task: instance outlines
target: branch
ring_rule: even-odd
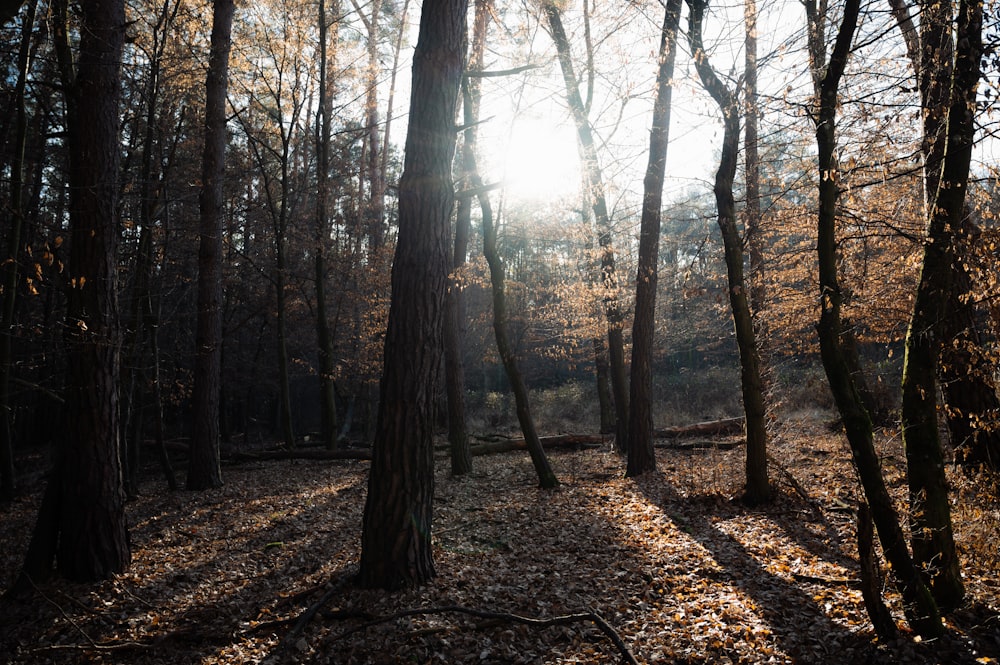
[[[530,63],[522,66],[504,70],[480,71],[466,71],[463,75],[467,78],[496,78],[516,75],[531,70],[540,68],[544,65]]]
[[[337,578],[333,582],[331,586],[322,597],[299,615],[290,631],[284,636],[275,649],[275,653],[280,654],[288,647],[327,603],[339,592],[356,578],[358,570],[352,566],[345,571]]]
[[[486,193],[503,187],[503,183],[497,182],[498,183],[485,184],[478,187],[474,187],[455,192],[455,198],[469,198],[478,197]]]

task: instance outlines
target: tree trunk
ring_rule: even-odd
[[[378,89],[380,72],[379,35],[379,20],[382,9],[382,0],[371,0],[369,7],[369,15],[365,14],[357,0],[352,0],[356,11],[367,32],[367,47],[368,59],[366,81],[364,158],[367,162],[362,165],[368,180],[368,200],[364,207],[366,228],[370,257],[374,258],[381,249],[384,241],[384,174],[381,168],[379,130]]]
[[[181,3],[174,3],[171,10],[171,0],[164,0],[153,28],[151,53],[145,89],[145,129],[143,139],[140,172],[141,199],[139,205],[140,234],[134,264],[135,270],[129,317],[129,329],[126,333],[127,365],[123,368],[122,383],[125,389],[123,411],[125,415],[123,425],[126,456],[126,490],[130,498],[138,495],[141,440],[143,436],[145,402],[145,371],[140,368],[148,338],[155,334],[155,320],[152,307],[152,282],[154,269],[153,228],[162,188],[162,174],[153,166],[156,135],[156,120],[159,109],[160,73],[162,55],[167,42],[166,35]]]
[[[399,231],[392,271],[392,293],[386,338],[377,425],[364,514],[359,581],[364,587],[394,589],[423,584],[434,576],[431,537],[434,480],[433,459],[433,388],[437,383],[442,357],[442,332],[449,261],[450,219],[453,202],[452,161],[455,145],[455,110],[463,67],[467,0],[427,0],[423,6],[412,72],[412,92],[403,173],[399,187]]]
[[[861,584],[861,590],[867,613],[880,640],[886,642],[898,636],[898,630],[890,612],[884,603],[881,595],[883,580],[879,568],[874,547],[874,536],[872,519],[870,509],[866,503],[859,501],[857,523],[857,541],[859,556]]]
[[[764,272],[764,239],[762,235],[762,217],[760,195],[760,164],[758,131],[759,111],[757,89],[758,72],[757,57],[757,21],[758,13],[755,0],[744,0],[745,54],[744,88],[745,94],[744,127],[744,151],[745,193],[744,224],[749,263],[750,304],[753,312],[759,346],[763,348],[768,345],[767,322],[763,314],[767,294]]]
[[[200,196],[198,307],[193,402],[193,435],[187,482],[187,489],[198,490],[221,486],[222,480],[219,453],[219,438],[222,337],[223,267],[222,241],[224,230],[223,185],[227,137],[226,124],[226,100],[228,84],[228,64],[234,8],[234,0],[214,0],[210,58],[206,83],[205,140],[202,164],[202,185]]]
[[[921,18],[921,57],[919,81],[924,112],[924,167],[928,226],[921,273],[906,340],[903,380],[902,427],[909,482],[911,535],[914,558],[928,572],[936,601],[947,611],[958,607],[965,595],[953,534],[943,452],[938,436],[936,375],[941,342],[947,330],[948,304],[952,291],[954,256],[954,234],[962,225],[975,128],[974,113],[982,47],[982,6],[978,3],[960,0],[956,34],[953,38],[953,5],[949,2],[923,8]]]
[[[604,292],[604,304],[608,327],[608,350],[616,415],[616,446],[623,452],[628,442],[629,407],[628,402],[628,380],[624,349],[624,330],[625,315],[618,298],[619,280],[616,271],[615,254],[612,239],[612,227],[605,197],[603,180],[592,130],[587,114],[587,110],[580,93],[570,51],[570,45],[561,21],[560,9],[550,0],[546,0],[543,8],[547,17],[551,35],[556,46],[567,95],[567,101],[577,129],[579,146],[583,155],[583,170],[587,180],[590,199],[598,229],[598,239],[601,250],[601,280]]]
[[[445,379],[448,409],[448,432],[451,454],[451,472],[454,477],[472,472],[472,465],[466,421],[465,404],[465,376],[462,339],[465,326],[464,318],[462,273],[467,261],[469,239],[471,232],[472,197],[462,197],[459,201],[456,215],[454,253],[446,303],[445,338]],[[477,135],[474,119],[478,117],[481,94],[479,80],[465,76],[462,82],[464,125],[461,166],[465,187],[469,187],[470,176],[476,169],[475,155]],[[483,68],[485,44],[491,4],[485,0],[477,0],[474,22],[472,49],[469,60],[468,71],[477,72]]]
[[[912,559],[894,506],[885,485],[873,440],[871,419],[863,404],[842,345],[842,295],[837,274],[836,209],[839,193],[837,164],[835,158],[836,141],[835,124],[840,79],[845,68],[860,9],[860,0],[848,0],[829,65],[819,84],[819,106],[816,128],[819,180],[819,207],[817,225],[817,245],[821,307],[820,321],[817,326],[823,364],[844,425],[860,480],[872,512],[872,517],[884,551],[904,600],[904,610],[911,627],[924,638],[939,637],[944,631],[937,606]]]
[[[285,282],[287,269],[286,247],[287,205],[285,193],[287,189],[287,176],[282,176],[282,196],[281,209],[275,241],[275,249],[276,261],[274,282],[276,297],[277,321],[277,344],[279,395],[279,414],[283,437],[286,447],[294,448],[296,443],[291,398],[287,341],[287,299]]]
[[[329,326],[326,297],[326,252],[330,239],[328,204],[330,185],[330,154],[332,103],[327,75],[331,67],[328,52],[328,23],[325,0],[319,0],[317,21],[319,30],[320,71],[317,110],[316,137],[317,165],[316,240],[314,266],[316,301],[316,323],[320,388],[321,434],[324,445],[330,450],[337,448],[337,422],[333,336]],[[335,0],[332,15],[339,18],[340,10],[339,2]],[[335,62],[337,35],[334,29],[334,58]],[[339,25],[336,18],[333,25]]]
[[[719,168],[716,174],[714,189],[718,211],[718,222],[723,240],[727,270],[729,298],[740,356],[742,393],[746,420],[747,444],[745,501],[751,504],[763,503],[770,499],[770,488],[767,471],[766,441],[766,415],[759,359],[747,285],[743,273],[743,241],[736,223],[736,211],[733,190],[739,146],[740,118],[735,98],[718,77],[709,62],[702,43],[702,19],[707,2],[703,0],[688,0],[690,11],[689,38],[697,70],[704,86],[719,106],[724,122],[724,135]]]
[[[628,455],[626,476],[633,477],[656,469],[656,459],[653,447],[652,382],[652,360],[654,341],[662,196],[669,132],[673,73],[677,47],[676,41],[681,9],[681,0],[670,0],[665,7],[659,54],[648,163],[645,175],[636,284],[636,299],[632,338],[633,342],[630,383],[630,410]]]
[[[498,351],[515,399],[515,411],[539,481],[539,486],[543,488],[553,488],[559,484],[541,445],[530,410],[528,392],[507,333],[507,317],[505,291],[505,271],[497,247],[497,230],[492,219],[492,213],[486,193],[480,195],[483,216],[484,254],[489,265],[493,299],[493,325]],[[474,187],[481,188],[481,183],[476,175]]]
[[[15,497],[16,487],[13,444],[13,406],[11,402],[10,384],[13,377],[12,344],[16,299],[19,280],[19,265],[21,258],[21,239],[24,222],[24,208],[23,203],[25,150],[28,128],[25,97],[31,41],[34,25],[36,2],[32,0],[29,4],[22,27],[17,64],[17,78],[14,95],[15,115],[14,146],[10,164],[10,225],[7,236],[7,256],[3,271],[3,295],[0,316],[0,501],[10,501]]]
[[[744,156],[745,190],[744,226],[745,242],[748,251],[749,285],[749,304],[754,327],[762,394],[767,394],[770,374],[770,340],[767,316],[765,310],[767,295],[764,254],[765,240],[763,236],[760,191],[760,166],[758,133],[759,111],[757,92],[758,67],[757,62],[757,22],[758,12],[755,0],[744,0],[745,43],[745,67],[744,78],[745,100],[744,123]],[[746,497],[752,504],[769,494],[766,447],[761,445],[748,446],[745,461],[745,473],[747,481]]]
[[[614,402],[610,386],[610,366],[605,338],[600,335],[595,335],[592,340],[595,363],[595,377],[599,408],[600,429],[601,433],[615,433],[615,419]]]
[[[82,11],[78,67],[74,80],[67,81],[67,123],[70,160],[69,182],[72,195],[70,211],[71,236],[66,327],[64,335],[67,348],[68,373],[66,392],[67,424],[54,482],[59,484],[56,557],[59,573],[68,580],[93,581],[107,578],[128,568],[131,556],[126,523],[119,444],[118,390],[120,335],[118,324],[116,279],[118,230],[120,72],[125,20],[123,0],[90,0],[79,3]]]

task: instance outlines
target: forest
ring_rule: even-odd
[[[992,0],[630,0],[156,0],[0,0],[0,659],[1,663],[1000,663],[1000,142],[1000,7]]]

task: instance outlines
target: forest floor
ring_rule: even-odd
[[[1000,656],[1000,508],[996,485],[954,474],[955,522],[967,583],[968,603],[948,618],[948,638],[921,642],[905,630],[892,643],[878,643],[868,621],[857,584],[855,509],[858,491],[844,438],[812,416],[787,420],[771,443],[772,477],[778,493],[772,505],[750,510],[739,503],[744,449],[658,450],[659,472],[637,480],[623,479],[623,460],[606,448],[550,453],[562,485],[554,491],[538,490],[526,452],[477,457],[471,477],[450,478],[445,457],[438,463],[434,524],[436,579],[426,587],[392,594],[333,584],[349,577],[357,562],[368,462],[260,462],[224,466],[225,487],[204,493],[170,492],[158,478],[148,477],[140,498],[128,505],[134,561],[128,573],[96,586],[46,583],[29,602],[0,605],[0,663],[254,663],[258,662],[369,663],[618,663],[619,651],[594,622],[584,619],[546,628],[443,609],[457,607],[543,619],[591,611],[603,618],[640,663],[998,663]],[[37,508],[40,480],[28,495],[0,515],[0,586],[7,587],[16,575]],[[884,431],[878,442],[892,490],[900,498],[905,486],[899,437]],[[320,612],[298,633],[293,626],[304,611],[327,595]],[[898,597],[890,591],[887,601],[903,628]]]

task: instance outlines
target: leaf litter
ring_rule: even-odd
[[[436,578],[426,586],[392,594],[353,587],[347,579],[357,563],[368,464],[361,462],[266,462],[226,467],[224,487],[201,493],[171,492],[156,478],[147,479],[142,497],[128,505],[134,560],[128,573],[98,585],[75,585],[57,581],[40,586],[33,601],[0,603],[0,663],[262,663],[295,662],[350,664],[429,663],[618,663],[620,652],[594,622],[583,620],[543,628],[489,616],[492,612],[542,620],[591,611],[611,626],[639,663],[1000,663],[1000,585],[996,544],[1000,539],[1000,501],[990,480],[952,473],[956,528],[968,589],[968,603],[948,618],[949,637],[923,643],[905,630],[893,644],[879,644],[867,619],[858,584],[854,513],[858,492],[845,443],[837,433],[807,420],[787,425],[771,446],[774,502],[751,510],[734,499],[742,488],[743,449],[657,450],[660,471],[635,480],[624,479],[624,461],[609,450],[554,451],[550,458],[563,484],[555,491],[538,490],[529,459],[521,452],[475,458],[475,473],[452,479],[442,457],[436,479],[434,539]],[[7,587],[16,575],[37,508],[41,486],[6,512],[0,530],[0,583]],[[906,489],[898,438],[884,431],[878,440],[890,487],[902,503]],[[304,610],[326,597],[317,615],[287,640]],[[899,596],[887,589],[886,597],[902,628]],[[448,609],[457,607],[481,612],[483,616]]]

